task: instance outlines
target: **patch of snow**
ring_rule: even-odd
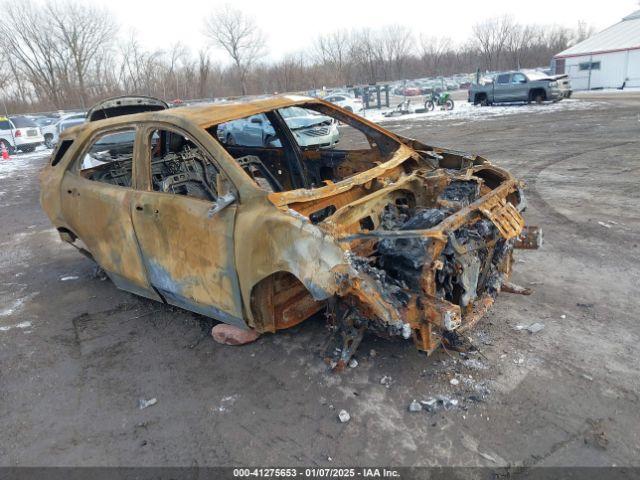
[[[221,399],[220,404],[218,407],[214,409],[215,411],[223,413],[228,411],[231,406],[235,403],[239,396],[238,394],[233,394],[235,395],[226,396]]]
[[[623,89],[611,88],[596,90],[582,90],[574,92],[577,94],[600,95],[623,94],[626,93],[635,93],[640,92],[640,87],[627,87]]]
[[[60,278],[60,281],[66,282],[65,281],[77,280],[80,277],[71,275],[69,276],[64,276]]]
[[[32,324],[30,321],[26,321],[16,324],[12,325],[0,326],[0,331],[8,331],[15,328],[22,329],[28,328],[32,326]]]
[[[454,120],[477,121],[498,117],[521,114],[543,114],[552,112],[572,110],[589,110],[599,108],[602,104],[598,102],[574,99],[565,99],[558,102],[539,105],[535,104],[508,104],[485,107],[474,105],[466,101],[457,101],[453,110],[447,111],[437,109],[431,112],[415,113],[392,117],[386,117],[382,114],[393,109],[371,109],[360,115],[374,123],[399,122],[410,120],[417,121],[430,121]],[[420,108],[421,104],[417,103],[413,107]]]
[[[0,157],[0,179],[7,178],[16,173],[25,173],[40,169],[43,163],[34,160],[45,158],[51,154],[51,150],[39,147],[34,152],[26,153],[14,153],[9,160],[2,160]]]

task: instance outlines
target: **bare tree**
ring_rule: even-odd
[[[53,28],[49,27],[55,39],[67,52],[70,60],[72,72],[75,77],[82,106],[86,107],[88,99],[88,94],[86,86],[89,69],[98,52],[107,45],[112,45],[117,31],[117,27],[109,12],[102,8],[77,3],[67,0],[62,3],[50,2],[45,4],[44,10]]]
[[[349,54],[351,39],[349,33],[345,30],[335,30],[335,31],[324,34],[317,37],[314,46],[316,58],[316,62],[324,65],[331,74],[333,82],[339,83],[349,83],[348,67],[350,62]]]
[[[473,26],[473,33],[479,48],[485,60],[485,65],[488,70],[492,70],[498,67],[501,57],[514,26],[512,19],[506,16],[488,19],[482,22],[478,23]]]
[[[205,35],[218,47],[225,50],[231,58],[239,74],[242,92],[242,96],[247,94],[247,77],[251,68],[265,53],[264,45],[265,41],[264,36],[253,20],[241,11],[227,4],[220,12],[211,15],[205,22]]]
[[[593,25],[589,25],[583,21],[579,21],[574,35],[572,39],[572,43],[578,43],[590,37],[595,33],[595,29]]]
[[[198,53],[198,96],[203,99],[207,94],[207,88],[209,77],[211,73],[211,61],[208,53],[206,49],[201,49]]]
[[[421,58],[425,65],[428,75],[435,75],[439,73],[442,60],[446,54],[452,50],[452,43],[450,38],[446,37],[437,37],[421,35],[420,38],[420,52]]]
[[[382,29],[380,33],[380,41],[383,59],[386,64],[388,64],[392,71],[388,75],[393,78],[403,78],[404,74],[404,66],[411,49],[413,42],[413,35],[410,29],[405,26],[399,25],[390,25]]]
[[[43,11],[28,0],[18,3],[6,1],[2,5],[3,14],[0,20],[0,36],[3,50],[15,60],[15,64],[19,70],[27,76],[36,89],[36,93],[49,98],[57,108],[61,105],[60,78],[60,73],[65,67],[65,58],[61,54],[60,47]]]

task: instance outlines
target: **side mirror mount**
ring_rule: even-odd
[[[251,119],[251,123],[258,124],[263,124],[262,119],[261,119],[258,117],[254,117]]]
[[[229,192],[224,195],[220,196],[215,203],[209,210],[207,214],[208,218],[211,218],[219,212],[236,202],[236,197],[233,192]]]

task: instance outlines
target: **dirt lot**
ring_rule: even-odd
[[[94,277],[92,263],[60,242],[38,205],[37,171],[46,160],[41,154],[12,160],[18,168],[0,170],[0,202],[3,230],[0,240],[0,402],[0,465],[414,465],[640,465],[640,401],[638,289],[640,282],[640,95],[596,96],[586,108],[537,110],[467,118],[430,118],[389,121],[384,126],[426,142],[481,153],[529,182],[527,222],[543,226],[546,240],[541,251],[518,251],[513,281],[536,290],[530,297],[503,293],[472,337],[482,352],[467,358],[441,351],[427,359],[409,345],[367,337],[357,353],[358,366],[338,375],[330,374],[319,356],[326,334],[320,318],[241,348],[216,345],[208,335],[212,321],[119,291],[109,282]],[[409,403],[443,394],[459,403],[431,412],[408,412]],[[541,322],[545,328],[535,334],[515,328]],[[141,411],[138,399],[156,397],[158,403]],[[351,421],[342,425],[336,418],[342,408],[350,413]]]

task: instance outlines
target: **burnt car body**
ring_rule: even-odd
[[[451,345],[485,313],[511,274],[513,247],[536,248],[538,238],[528,234],[521,213],[524,206],[521,181],[481,157],[430,146],[390,133],[379,126],[322,100],[298,96],[277,96],[248,101],[176,108],[129,114],[89,122],[64,132],[48,166],[41,172],[41,205],[63,238],[99,264],[119,288],[205,315],[262,334],[292,327],[324,309],[332,334],[325,356],[334,367],[344,367],[366,331],[392,338],[412,339],[419,350],[430,353],[443,343]],[[315,149],[301,149],[279,111],[294,106],[332,117],[365,138],[369,144],[353,148]],[[227,122],[264,113],[277,133],[281,145],[261,147],[223,144],[216,130]],[[114,145],[116,138],[128,138],[126,144]]]

